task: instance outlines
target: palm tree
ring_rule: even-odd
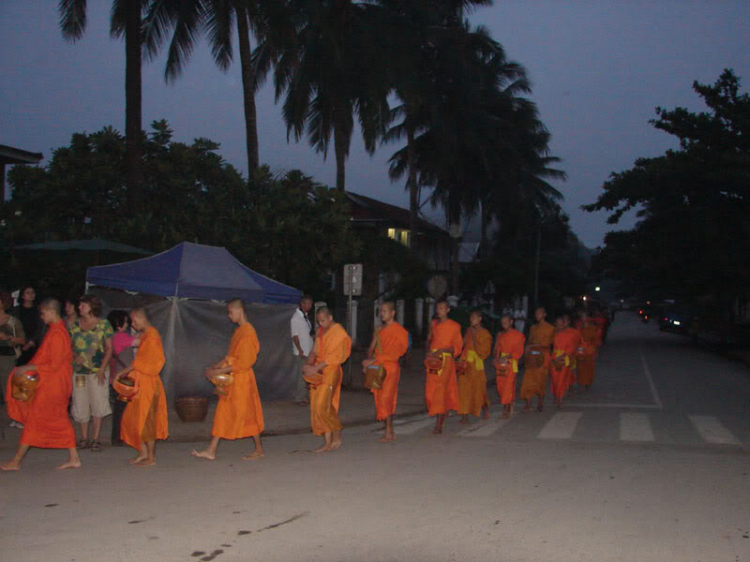
[[[336,188],[345,190],[345,167],[354,128],[354,115],[358,118],[367,150],[371,153],[375,150],[377,138],[383,134],[388,113],[387,96],[389,87],[382,74],[386,63],[377,50],[379,8],[373,4],[344,0],[290,0],[289,20],[294,33],[288,27],[269,26],[269,33],[258,47],[255,58],[256,72],[262,74],[274,67],[274,81],[277,100],[284,96],[283,115],[288,131],[298,141],[306,135],[310,144],[326,158],[332,137],[336,161]]]
[[[142,15],[151,0],[113,0],[110,23],[110,34],[116,38],[125,37],[126,68],[125,85],[126,110],[125,122],[126,149],[125,162],[125,181],[127,188],[128,209],[132,212],[141,208],[143,190],[142,185],[142,147],[143,135],[141,123],[142,117],[142,87],[141,83],[142,47]],[[62,34],[65,39],[74,42],[82,37],[87,23],[87,0],[60,0],[58,7]]]
[[[169,82],[174,80],[181,74],[193,51],[196,42],[201,35],[205,35],[208,39],[215,62],[222,71],[227,71],[233,60],[232,30],[236,26],[239,48],[245,122],[248,176],[252,177],[260,165],[255,94],[262,80],[258,81],[252,61],[251,32],[258,38],[263,36],[266,21],[274,17],[277,22],[282,19],[278,16],[285,13],[285,3],[272,0],[153,0],[146,21],[144,32],[149,47],[148,54],[152,57],[166,38],[165,29],[173,29],[165,69],[165,79]]]
[[[390,76],[395,94],[402,103],[391,111],[391,120],[401,120],[390,128],[384,137],[385,143],[406,139],[406,186],[409,196],[411,246],[413,251],[418,252],[419,234],[420,185],[416,163],[415,137],[428,126],[430,115],[428,107],[434,100],[435,89],[433,70],[435,59],[434,46],[446,28],[461,22],[467,13],[478,6],[491,5],[492,0],[443,0],[438,2],[425,0],[379,0],[386,13],[386,25],[382,26],[386,55],[392,62]]]

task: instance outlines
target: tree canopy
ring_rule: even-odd
[[[716,302],[724,312],[731,315],[731,302],[745,293],[750,279],[750,223],[747,218],[750,207],[750,95],[740,92],[740,80],[732,70],[725,70],[712,86],[694,82],[693,89],[706,103],[707,111],[694,113],[680,107],[671,110],[656,108],[657,119],[650,121],[655,127],[677,137],[680,147],[659,157],[638,159],[630,170],[611,174],[597,201],[583,208],[588,211],[610,211],[609,222],[615,225],[626,212],[635,210],[639,219],[634,229],[607,233],[598,265],[611,275],[625,280],[632,290],[654,298],[674,298],[692,301],[701,299]]]

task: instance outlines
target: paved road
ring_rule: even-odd
[[[3,560],[52,561],[284,561],[288,560],[537,561],[750,561],[750,421],[748,417],[750,370],[689,346],[687,341],[621,314],[601,355],[596,383],[588,394],[571,396],[564,410],[515,415],[510,421],[477,422],[465,429],[449,418],[444,436],[430,436],[431,420],[421,416],[399,421],[397,443],[380,445],[378,425],[349,428],[341,451],[320,455],[311,454],[318,441],[309,435],[267,438],[267,458],[252,463],[239,460],[248,443],[222,443],[216,463],[190,458],[190,444],[168,444],[158,448],[159,466],[136,471],[125,464],[129,451],[111,448],[99,455],[83,451],[84,469],[57,474],[49,469],[63,453],[32,450],[21,474],[0,474],[0,551]]]

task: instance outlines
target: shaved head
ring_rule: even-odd
[[[332,313],[329,307],[325,306],[321,306],[323,307],[318,308],[316,312],[316,316],[318,316],[322,315],[326,317],[332,317]]]
[[[227,306],[233,308],[238,308],[242,310],[243,312],[247,312],[246,311],[245,305],[243,300],[239,298],[234,298],[227,303]]]
[[[61,315],[61,303],[57,299],[51,298],[46,298],[40,303],[39,307],[40,309],[49,310],[53,312],[59,316]]]
[[[144,319],[150,323],[150,318],[147,309],[144,307],[137,307],[132,309],[130,313],[131,317],[138,317]]]
[[[395,303],[392,301],[385,301],[379,306],[384,307],[385,307],[391,310],[391,311],[395,311],[396,309]]]

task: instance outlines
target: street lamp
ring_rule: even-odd
[[[596,292],[600,292],[601,289],[600,286],[596,286],[595,289]]]

